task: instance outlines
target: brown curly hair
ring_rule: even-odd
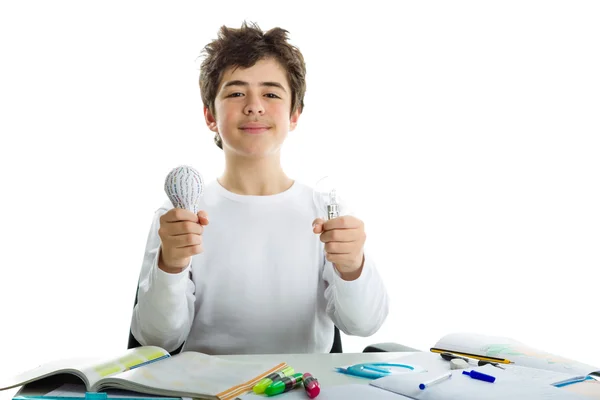
[[[214,104],[217,93],[224,71],[230,67],[237,67],[248,68],[254,65],[257,61],[271,57],[278,61],[287,72],[288,83],[292,92],[292,98],[290,115],[298,109],[302,112],[304,107],[304,97],[306,89],[305,75],[306,69],[302,53],[288,42],[288,31],[277,27],[264,32],[254,23],[248,24],[244,21],[240,29],[222,26],[218,34],[218,38],[205,46],[202,52],[205,56],[200,68],[199,84],[203,103],[215,116]],[[217,132],[214,139],[216,145],[222,149],[222,140]]]

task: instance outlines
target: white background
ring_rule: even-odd
[[[323,174],[337,176],[340,190],[365,222],[370,246],[390,291],[392,306],[387,324],[372,338],[343,338],[345,351],[361,351],[368,343],[392,341],[428,350],[446,332],[465,331],[510,336],[534,347],[600,366],[597,310],[600,255],[600,137],[600,6],[594,1],[401,2],[394,8],[381,2],[243,2],[5,1],[0,8],[0,172],[1,176],[0,377],[61,357],[115,353],[126,348],[132,306],[146,238],[154,210],[164,202],[163,179],[178,164],[192,164],[209,180],[218,176],[224,163],[204,123],[197,80],[201,49],[223,25],[238,27],[244,19],[257,22],[264,29],[283,26],[307,59],[308,76],[305,113],[284,147],[283,160],[288,174],[311,185]]]

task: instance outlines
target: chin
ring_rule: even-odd
[[[283,142],[279,143],[279,141],[275,142],[271,140],[237,140],[232,142],[226,143],[224,140],[224,148],[227,149],[227,152],[233,155],[252,158],[262,158],[275,156],[279,154],[283,144]]]

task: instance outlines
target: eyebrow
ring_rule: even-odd
[[[246,87],[249,86],[249,83],[244,81],[238,80],[234,80],[232,81],[226,82],[223,87],[223,89],[233,86],[242,86]],[[268,81],[264,82],[260,82],[259,84],[260,86],[269,87],[273,87],[278,88],[282,90],[287,93],[284,87],[280,83],[272,81]]]

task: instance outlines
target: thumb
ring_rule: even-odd
[[[319,234],[323,232],[323,227],[324,221],[322,218],[318,218],[314,220],[312,224],[314,233]]]
[[[205,211],[202,210],[197,213],[198,218],[198,222],[202,225],[208,225],[209,221],[208,219],[208,215],[206,211]]]

